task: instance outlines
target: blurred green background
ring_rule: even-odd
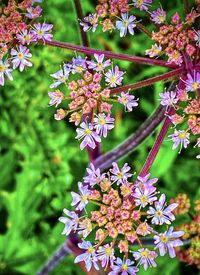
[[[0,124],[0,245],[0,274],[35,274],[50,256],[65,241],[65,236],[60,235],[64,226],[57,221],[64,207],[70,208],[70,191],[76,188],[77,181],[81,180],[88,162],[87,153],[79,150],[79,144],[75,139],[75,127],[66,120],[59,122],[55,121],[53,117],[55,107],[48,107],[49,98],[47,94],[48,88],[52,81],[50,74],[56,72],[62,62],[70,60],[74,54],[70,51],[36,45],[31,49],[34,67],[22,73],[14,71],[14,82],[6,81],[6,86],[0,89],[0,109],[1,113]],[[191,148],[178,155],[177,151],[171,151],[172,144],[170,141],[165,140],[151,172],[153,177],[159,177],[159,184],[161,191],[165,192],[169,198],[175,197],[179,192],[186,192],[192,200],[198,197],[199,170],[200,164],[195,158],[196,152]],[[159,103],[159,93],[163,91],[165,84],[159,83],[153,86],[142,89],[133,93],[140,98],[140,105],[131,113],[125,113],[119,105],[114,108],[116,117],[116,126],[103,143],[103,151],[109,150],[121,142],[139,126],[152,112]],[[73,43],[80,44],[79,31],[72,0],[48,0],[43,3],[44,12],[43,17],[48,22],[54,24],[54,39]],[[90,41],[92,47],[137,55],[144,55],[145,50],[151,46],[151,41],[137,30],[134,37],[128,36],[120,40],[118,33],[103,34],[98,29],[96,33],[90,33]],[[124,79],[124,84],[130,83],[166,72],[167,70],[159,67],[145,66],[115,61],[121,68],[127,72]],[[138,275],[147,274],[151,275],[162,274],[197,274],[196,269],[179,263],[177,259],[171,259],[164,257],[158,260],[158,268],[149,270],[145,272],[141,270]],[[137,173],[141,168],[157,134],[158,128],[153,136],[149,138],[133,153],[118,163],[127,161]],[[83,274],[79,267],[73,263],[73,258],[70,254],[57,267],[51,274]],[[182,1],[161,1],[164,8],[169,10],[168,17],[178,10],[183,14]],[[94,10],[95,1],[83,0],[82,2],[85,14]],[[143,13],[138,12],[135,13],[143,19],[143,23],[147,24]],[[158,5],[160,1],[153,1]]]

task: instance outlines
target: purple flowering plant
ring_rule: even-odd
[[[80,0],[74,0],[75,7],[83,45],[81,46],[54,40],[52,33],[53,25],[41,20],[42,10],[39,4],[43,1],[23,0],[25,1],[8,1],[8,6],[2,10],[0,33],[0,85],[3,86],[6,78],[13,80],[12,72],[17,69],[21,72],[34,65],[31,61],[32,55],[30,46],[34,43],[75,51],[74,57],[70,60],[64,60],[60,67],[56,71],[51,73],[52,81],[49,86],[48,94],[50,98],[49,105],[56,108],[54,118],[59,121],[69,117],[69,121],[75,124],[77,133],[75,137],[80,143],[80,149],[88,151],[89,163],[85,175],[77,185],[78,192],[71,191],[73,210],[64,208],[64,216],[60,217],[59,221],[64,224],[63,232],[74,245],[75,263],[84,264],[83,270],[95,273],[102,269],[108,274],[136,274],[142,267],[146,270],[151,267],[157,267],[157,257],[167,254],[173,259],[176,255],[176,248],[184,244],[183,238],[184,230],[174,230],[173,223],[175,219],[174,211],[178,207],[178,203],[168,203],[165,193],[160,193],[158,179],[151,177],[150,170],[164,140],[168,137],[172,143],[172,150],[179,149],[178,153],[187,148],[194,142],[197,151],[200,145],[200,32],[196,23],[200,14],[200,1],[196,1],[194,6],[190,8],[189,1],[184,1],[185,15],[183,20],[178,11],[170,17],[162,7],[162,3],[157,5],[157,9],[152,9],[153,0],[123,0],[117,1],[107,0],[103,1],[99,0],[95,11],[84,17]],[[101,143],[104,138],[109,138],[109,132],[115,128],[115,110],[122,105],[125,112],[133,112],[135,107],[140,107],[139,99],[133,94],[135,90],[149,86],[160,81],[167,81],[172,83],[164,91],[160,91],[159,98],[160,105],[150,118],[138,130],[133,138],[128,139],[112,151],[102,154],[102,148]],[[152,42],[152,46],[144,52],[144,57],[125,54],[91,48],[88,39],[88,32],[94,33],[98,29],[107,32],[116,33],[122,41],[127,35],[133,39],[136,31],[142,31]],[[163,122],[161,129],[148,155],[144,161],[144,165],[138,176],[131,172],[131,167],[126,163],[120,168],[116,161],[131,151],[150,135],[161,122]],[[127,72],[121,69],[116,60],[124,60],[129,62],[162,67],[169,71],[154,77],[134,83],[123,85]],[[143,22],[144,15],[155,26],[153,31],[148,30]],[[7,25],[13,18],[13,11],[16,26],[8,30]],[[146,240],[150,240],[151,247],[146,245]],[[137,12],[144,13],[141,17],[136,16]],[[198,152],[196,159],[200,159]]]

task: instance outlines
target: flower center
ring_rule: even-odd
[[[66,81],[66,77],[64,75],[62,76],[61,77],[61,81]]]
[[[163,213],[160,209],[159,211],[156,212],[156,215],[157,217],[161,217]]]
[[[186,133],[185,132],[181,132],[180,134],[179,132],[179,138],[183,140],[186,138]]]
[[[145,258],[149,257],[148,256],[148,252],[145,250],[141,252],[141,256]]]
[[[142,5],[144,4],[144,0],[137,0],[137,5],[141,6]]]
[[[194,90],[197,90],[199,88],[199,84],[197,82],[193,82],[192,85],[191,85]]]
[[[18,53],[18,58],[21,59],[25,58],[24,57],[24,54],[21,52]]]
[[[165,16],[159,15],[161,16],[158,16],[161,23],[165,21]]]
[[[87,200],[87,196],[86,195],[82,195],[84,196],[81,196],[81,201],[84,202]]]
[[[106,255],[110,256],[111,254],[111,248],[107,248],[105,251]]]
[[[161,236],[160,238],[161,242],[166,243],[168,242],[168,237],[164,235],[165,236]]]
[[[26,42],[30,40],[30,35],[25,35],[24,37],[24,41],[26,41]]]
[[[146,196],[142,196],[140,200],[141,200],[142,203],[146,203],[147,201],[147,197]]]
[[[6,67],[3,63],[1,66],[0,64],[0,72],[4,72]]]
[[[85,129],[85,133],[88,137],[91,133],[91,130],[88,128]]]
[[[91,255],[94,251],[94,248],[93,247],[90,247],[89,246],[88,251]]]
[[[103,68],[103,66],[101,62],[100,61],[97,65],[98,68],[101,69]]]
[[[124,19],[123,24],[126,28],[129,24],[129,21],[128,20],[125,20]]]
[[[41,30],[38,30],[37,33],[38,36],[43,36],[44,34],[45,33]]]
[[[128,268],[127,264],[122,264],[121,268],[122,268],[123,271],[127,271],[128,269]]]
[[[123,173],[122,172],[118,172],[117,175],[119,179],[122,179],[123,177]]]
[[[110,79],[111,84],[112,83],[115,83],[117,80],[118,79],[114,76],[113,75]]]
[[[100,125],[105,125],[105,119],[104,118],[100,118],[99,121]]]

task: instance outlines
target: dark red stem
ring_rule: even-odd
[[[80,46],[64,42],[56,41],[45,41],[45,44],[51,46],[80,52],[84,53],[87,55],[94,55],[94,53],[100,54],[104,54],[106,57],[120,60],[124,60],[137,63],[151,65],[155,65],[163,67],[172,68],[177,68],[177,66],[172,64],[168,64],[167,62],[161,60],[153,59],[148,58],[144,57],[135,56],[124,54],[115,53],[103,50],[96,50],[96,49],[83,46]],[[43,42],[42,40],[38,42],[40,42],[43,44],[44,44],[44,40]]]
[[[180,75],[182,68],[178,68],[178,69],[173,70],[167,73],[165,73],[161,75],[154,77],[135,83],[124,86],[114,89],[111,90],[111,94],[114,94],[119,93],[123,91],[126,91],[130,89],[133,90],[154,84],[154,83],[168,79],[172,77]]]

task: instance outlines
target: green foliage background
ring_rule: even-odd
[[[55,109],[48,107],[48,88],[52,80],[49,75],[59,69],[60,64],[72,58],[73,53],[67,50],[57,49],[36,44],[32,49],[34,67],[22,73],[14,72],[14,82],[6,82],[6,86],[0,89],[0,108],[1,112],[0,123],[0,244],[0,274],[35,274],[48,258],[64,241],[65,237],[61,235],[63,225],[57,221],[64,207],[70,208],[70,191],[76,188],[77,181],[82,179],[88,161],[86,152],[79,151],[79,144],[75,139],[75,128],[66,121],[56,122],[53,118]],[[194,159],[196,154],[192,148],[178,155],[176,151],[171,150],[171,141],[165,141],[154,165],[151,170],[152,176],[159,177],[159,184],[161,191],[165,192],[169,198],[174,197],[180,192],[186,192],[191,199],[199,197],[198,185],[199,181],[199,161]],[[161,83],[135,92],[136,96],[140,98],[140,106],[131,113],[122,112],[123,108],[116,106],[115,110],[117,123],[115,128],[103,144],[103,151],[109,150],[121,142],[141,124],[151,113],[158,104],[158,94],[164,89],[165,83]],[[72,0],[49,0],[43,2],[45,20],[54,24],[54,39],[80,44],[77,22]],[[103,34],[98,30],[95,34],[90,33],[90,39],[92,47],[137,55],[144,55],[145,49],[150,48],[151,42],[145,36],[137,31],[135,37],[128,36],[120,40],[118,34]],[[186,273],[197,274],[195,268],[180,264],[178,260],[164,257],[158,261],[158,268],[139,272],[139,275],[145,274],[152,275],[160,274],[165,275],[173,274],[177,275]],[[130,83],[165,72],[167,70],[158,67],[142,66],[125,62],[118,62],[120,68],[127,71],[124,84]],[[153,136],[149,138],[133,153],[120,162],[128,161],[136,172],[140,170],[157,133],[158,128]],[[51,274],[83,274],[79,267],[73,263],[73,258],[70,254]],[[169,9],[169,16],[178,10],[183,13],[182,1],[161,1],[164,7]],[[96,1],[83,0],[85,14],[92,11]],[[146,22],[143,14],[137,13],[141,15],[144,23]]]

